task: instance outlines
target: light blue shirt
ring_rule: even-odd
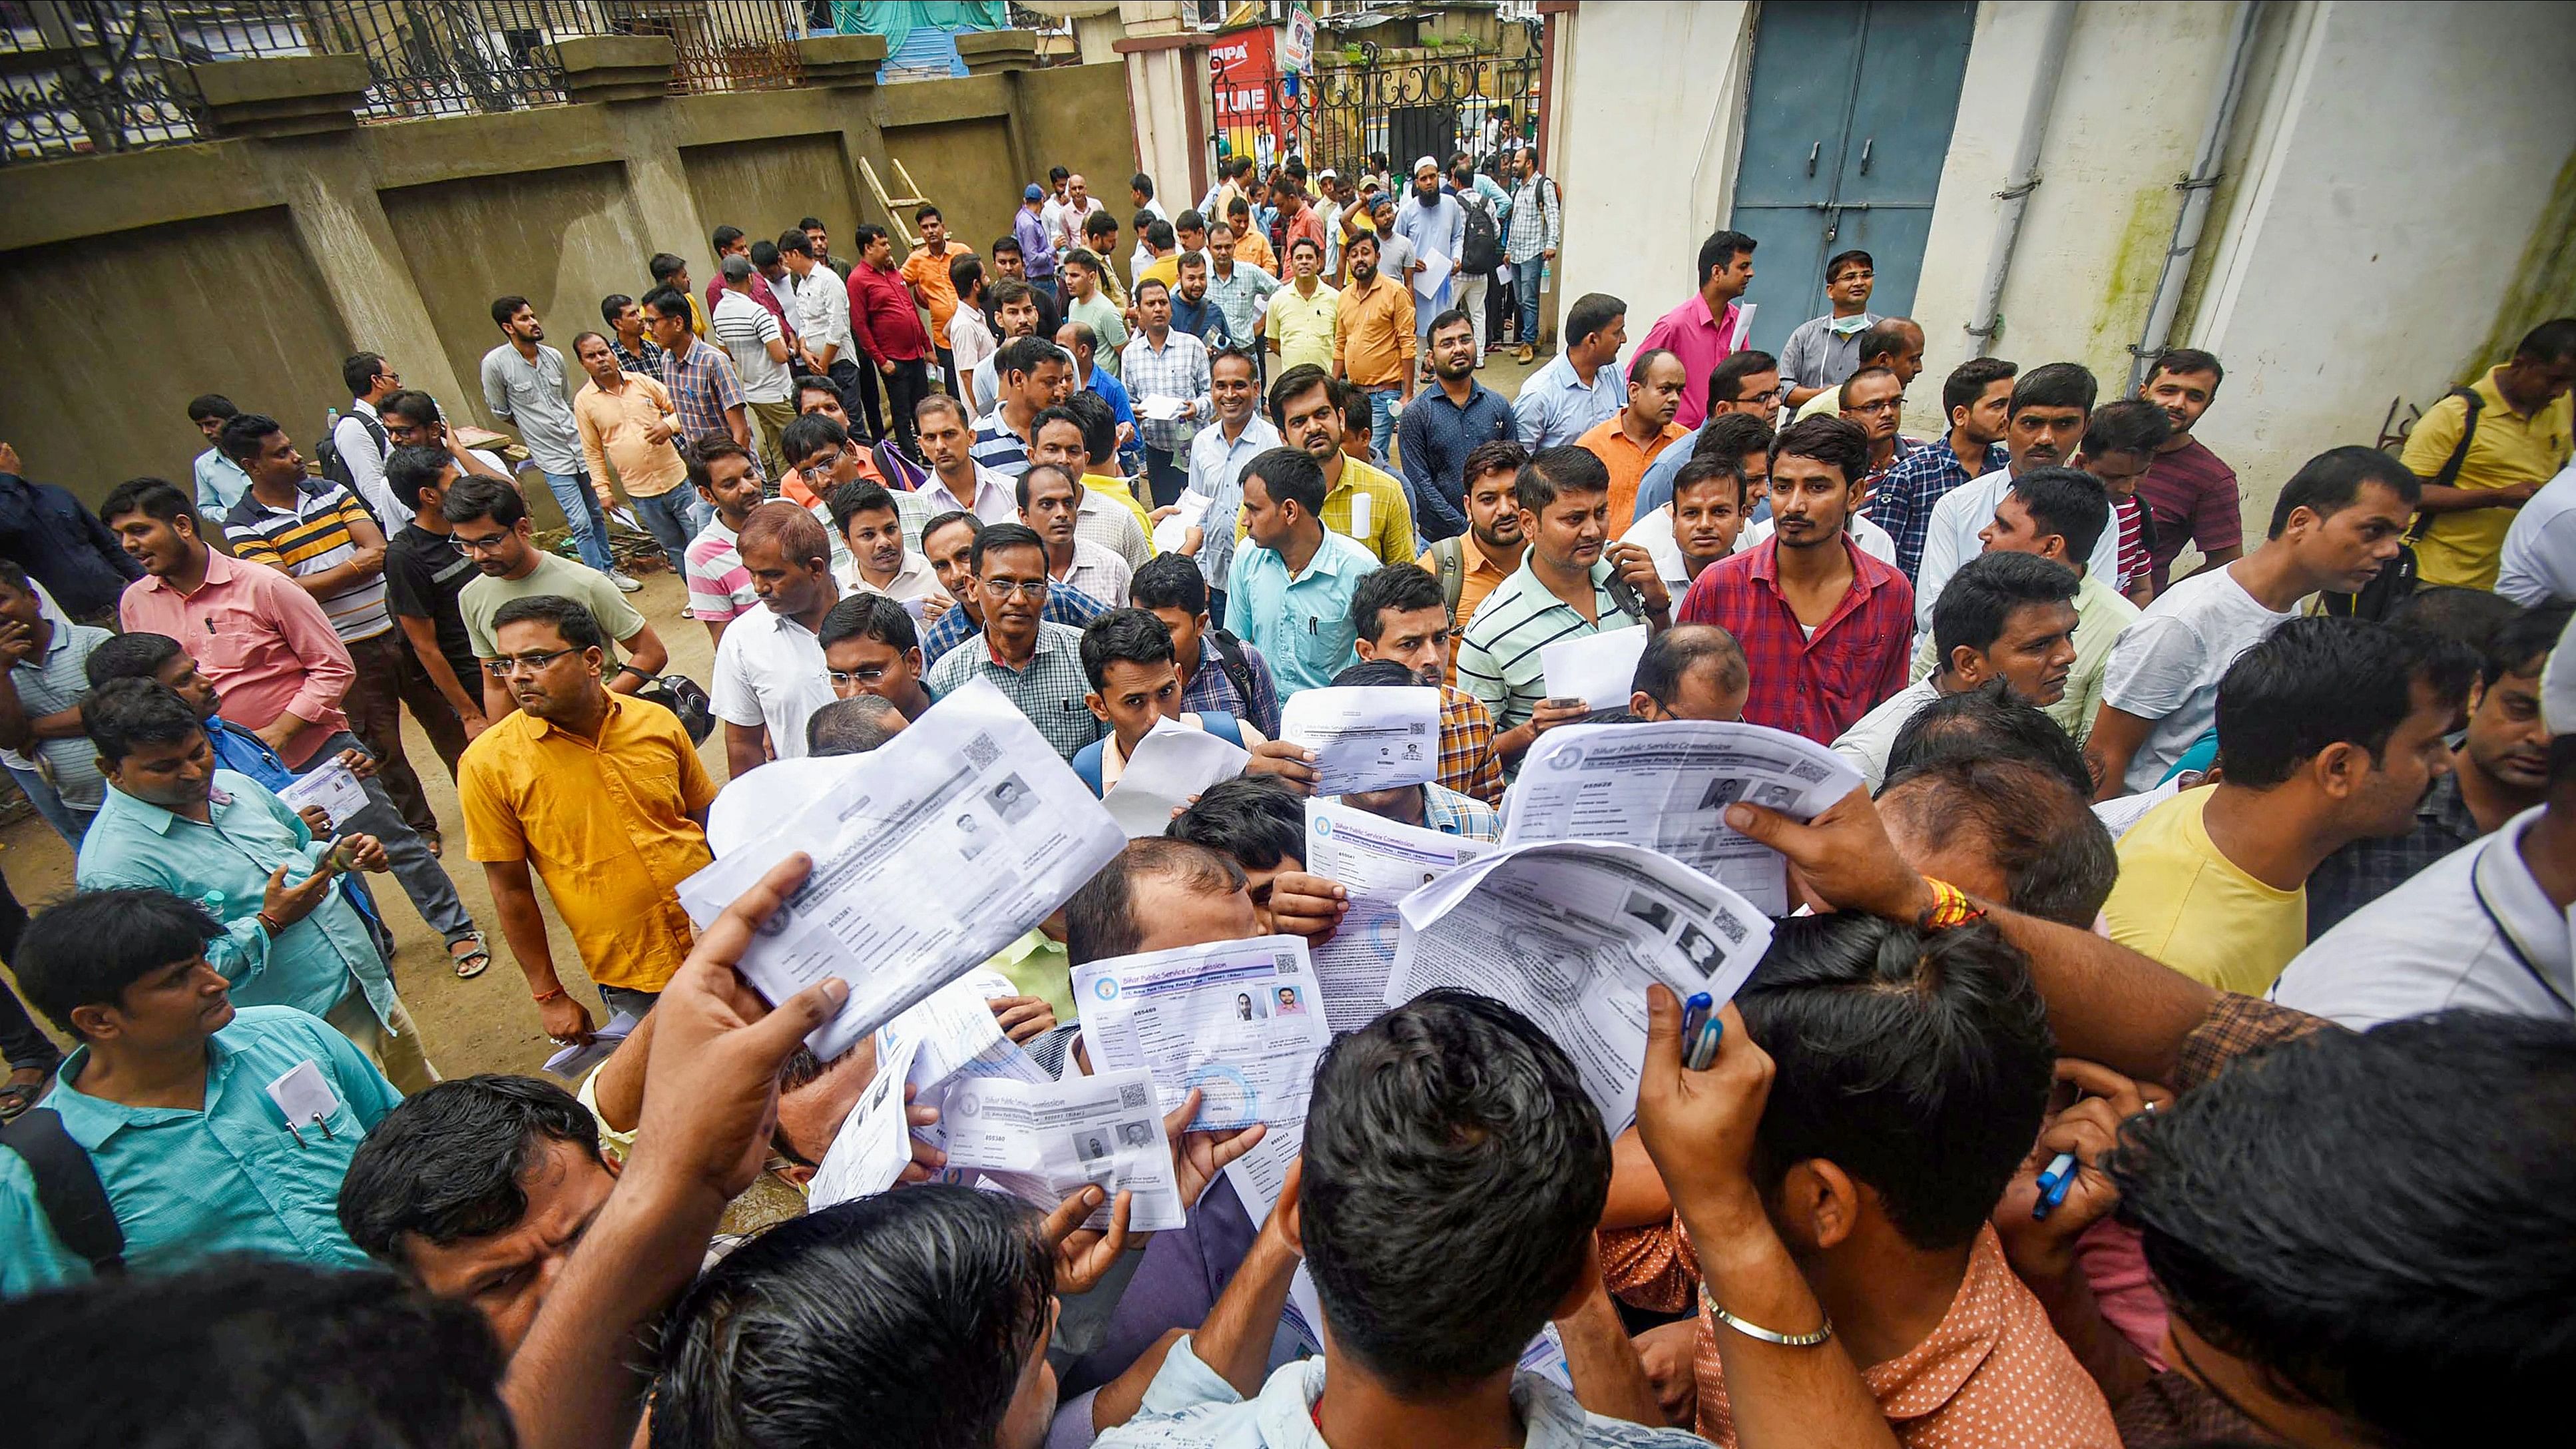
[[[1105,1431],[1094,1441],[1100,1449],[1327,1449],[1312,1413],[1324,1389],[1329,1364],[1322,1358],[1305,1358],[1276,1368],[1255,1398],[1246,1401],[1227,1381],[1195,1356],[1192,1336],[1178,1340],[1147,1387],[1140,1408],[1126,1424]],[[1524,1449],[1708,1449],[1707,1441],[1680,1429],[1646,1427],[1591,1414],[1581,1407],[1570,1391],[1536,1373],[1516,1373],[1510,1388],[1512,1404],[1525,1429]]]
[[[1270,664],[1282,698],[1302,689],[1328,686],[1333,676],[1357,662],[1351,600],[1361,580],[1380,566],[1379,559],[1355,542],[1326,528],[1321,545],[1304,570],[1292,578],[1281,554],[1246,541],[1235,552],[1228,579],[1227,623],[1239,637],[1256,646]]]
[[[222,456],[217,449],[209,448],[195,458],[193,468],[196,506],[201,513],[219,522],[237,503],[250,486],[250,479],[238,464]]]
[[[86,1046],[73,1051],[45,1104],[60,1113],[66,1132],[89,1153],[125,1238],[124,1262],[135,1273],[177,1273],[217,1253],[240,1252],[298,1260],[328,1268],[366,1268],[368,1260],[343,1231],[335,1211],[339,1189],[358,1144],[399,1102],[401,1097],[350,1041],[324,1022],[301,1011],[272,1007],[244,1007],[207,1041],[208,1073],[202,1110],[130,1107],[84,1094],[77,1084],[90,1058]],[[0,1299],[91,1278],[88,1262],[60,1244],[36,1198],[32,1173],[18,1154],[0,1151]],[[315,1065],[339,1102],[319,1130],[308,1121],[293,1134],[265,1087],[306,1061]]]
[[[1614,362],[1597,368],[1592,385],[1586,387],[1562,351],[1522,383],[1513,404],[1521,442],[1529,450],[1573,444],[1594,425],[1617,414],[1626,403],[1626,388],[1620,368]]]
[[[386,967],[358,913],[338,891],[327,893],[320,907],[273,939],[257,920],[271,871],[285,865],[290,886],[307,878],[328,850],[275,794],[245,775],[217,768],[208,823],[200,824],[111,787],[79,851],[75,880],[82,890],[128,887],[159,888],[203,904],[224,927],[224,935],[208,943],[206,957],[232,984],[236,1005],[286,1005],[321,1017],[345,999],[355,984],[382,1022],[398,1004]]]
[[[1222,590],[1228,586],[1236,550],[1236,527],[1242,502],[1241,469],[1260,453],[1283,445],[1280,433],[1256,411],[1248,420],[1240,437],[1228,443],[1222,421],[1202,429],[1192,440],[1188,461],[1187,491],[1210,499],[1200,523],[1202,542],[1196,558],[1208,588]]]

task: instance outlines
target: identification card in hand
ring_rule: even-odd
[[[306,1139],[305,1134],[317,1131],[325,1137],[333,1136],[328,1120],[340,1106],[339,1096],[313,1059],[305,1059],[269,1083],[265,1089],[301,1145]]]
[[[300,812],[307,807],[320,806],[335,830],[370,803],[363,784],[346,765],[336,759],[292,781],[276,793],[291,811]]]

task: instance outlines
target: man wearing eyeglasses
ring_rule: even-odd
[[[1856,506],[1864,506],[1877,484],[1913,446],[1898,433],[1905,385],[1895,372],[1883,367],[1870,367],[1853,373],[1841,386],[1840,416],[1862,428],[1870,444],[1869,470],[1854,492]]]
[[[1042,735],[1068,760],[1102,734],[1103,727],[1084,701],[1090,687],[1079,660],[1081,631],[1042,619],[1050,591],[1047,547],[1035,531],[1019,523],[990,524],[975,536],[971,555],[972,589],[984,622],[981,636],[946,653],[932,668],[929,683],[934,692],[944,696],[979,676],[993,682],[1036,726]]]
[[[608,640],[589,609],[567,597],[540,595],[506,600],[493,612],[482,653],[490,690],[506,693],[512,707],[468,747],[458,787],[471,858],[482,864],[511,951],[523,971],[549,1037],[563,1045],[588,1040],[595,1025],[586,1005],[567,993],[556,967],[529,868],[541,877],[609,1014],[644,1015],[689,953],[695,934],[674,887],[713,860],[702,827],[716,790],[676,714],[617,690]],[[460,537],[488,530],[480,519],[456,520]]]
[[[657,674],[667,662],[667,650],[646,621],[604,576],[534,546],[524,500],[514,485],[468,476],[448,487],[441,509],[458,550],[471,558],[482,575],[465,585],[456,598],[474,654],[484,665],[483,691],[485,719],[496,722],[518,707],[498,658],[495,623],[500,608],[514,600],[540,596],[559,596],[583,605],[616,645],[606,650],[607,686],[617,693],[630,694]]]
[[[824,617],[819,634],[832,692],[841,701],[868,695],[884,699],[908,721],[918,721],[939,696],[923,682],[925,669],[918,631],[908,610],[901,603],[880,594],[860,593],[839,601]]]

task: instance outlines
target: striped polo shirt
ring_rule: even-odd
[[[1458,687],[1485,704],[1498,734],[1528,721],[1546,694],[1541,649],[1549,643],[1643,623],[1643,618],[1624,612],[1606,584],[1614,572],[1608,561],[1596,562],[1591,571],[1596,619],[1591,621],[1556,597],[1533,573],[1526,556],[1518,569],[1486,596],[1461,634],[1457,652]],[[1597,708],[1624,707],[1626,700],[1590,702]]]
[[[301,578],[340,566],[356,554],[358,548],[348,526],[354,521],[376,530],[376,519],[346,487],[323,480],[302,480],[293,508],[272,508],[248,490],[225,518],[225,531],[236,559],[283,569],[289,576]],[[316,596],[341,640],[346,644],[373,638],[393,627],[387,607],[387,585],[380,567],[377,571],[332,593]]]

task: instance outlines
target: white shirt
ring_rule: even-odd
[[[846,284],[828,267],[818,262],[801,280],[790,268],[779,287],[788,293],[794,311],[798,333],[808,347],[818,351],[827,344],[837,348],[836,360],[853,356],[853,338],[849,316]]]
[[[346,464],[359,497],[369,506],[389,536],[415,515],[415,508],[405,506],[391,488],[384,468],[389,457],[390,439],[382,450],[357,415],[382,423],[374,405],[363,399],[353,399],[347,412],[342,415],[334,429],[334,444]]]
[[[2571,936],[2576,936],[2576,909],[2560,909],[2543,891],[2522,856],[2521,839],[2547,807],[2536,807],[2513,818],[2497,831],[2454,852],[2345,919],[2293,959],[2269,993],[2274,1001],[2358,1029],[2439,1010],[2467,1008],[2567,1021],[2576,1015],[2576,970],[2571,970]]]
[[[776,317],[747,294],[727,288],[720,290],[716,307],[710,317],[710,330],[735,365],[745,402],[773,403],[788,401],[792,379],[788,365],[770,357],[766,343],[785,338]]]
[[[710,694],[711,711],[725,722],[749,728],[767,726],[773,756],[783,760],[807,755],[806,722],[813,712],[835,700],[818,636],[807,627],[763,604],[731,622],[717,648]]]
[[[1125,607],[1132,572],[1124,559],[1112,551],[1077,535],[1073,543],[1073,558],[1066,570],[1059,574],[1050,569],[1050,577],[1054,583],[1072,588],[1110,608]]]
[[[960,362],[960,375],[966,378],[970,395],[970,410],[978,421],[987,418],[999,405],[997,359],[999,340],[970,371]],[[1056,352],[1074,372],[1077,378],[1088,377],[1079,367],[1069,349],[1057,345]]]
[[[951,316],[949,327],[952,354],[956,367],[963,373],[971,371],[996,351],[998,345],[982,311],[961,300]]]
[[[1830,749],[1860,770],[1873,794],[1884,784],[1893,744],[1900,731],[1918,713],[1941,696],[1929,678],[1907,687],[1872,709],[1831,744]]]
[[[1991,471],[1951,491],[1937,502],[1928,521],[1925,547],[1915,579],[1918,630],[1929,632],[1933,607],[1941,590],[1958,568],[1984,550],[1978,533],[1989,524],[2010,487],[2010,468]],[[2093,548],[2088,564],[2090,575],[2107,581],[2119,578],[2119,527],[2115,509]]]
[[[2519,508],[2502,544],[2496,593],[2528,608],[2550,602],[2576,601],[2576,464],[2569,465]]]
[[[907,547],[896,575],[883,587],[865,581],[852,557],[835,563],[835,576],[845,595],[859,593],[877,594],[900,603],[934,599],[953,602],[948,593],[938,582],[933,567],[924,555]]]
[[[981,464],[975,464],[975,497],[971,500],[960,500],[951,492],[943,479],[934,471],[915,494],[926,503],[928,518],[954,510],[971,511],[983,523],[1018,522],[1015,481]]]
[[[1617,541],[1644,547],[1654,561],[1658,576],[1669,588],[1685,589],[1691,581],[1687,562],[1678,547],[1669,504],[1648,512],[1637,520]],[[1742,538],[1739,534],[1737,551],[1741,551]]]
[[[2297,605],[2281,613],[2268,609],[2241,586],[2226,567],[2177,581],[2120,634],[2103,669],[2103,704],[2155,723],[2129,764],[2123,785],[2130,791],[2149,790],[2214,722],[2219,680],[2238,657],[2299,613]]]

